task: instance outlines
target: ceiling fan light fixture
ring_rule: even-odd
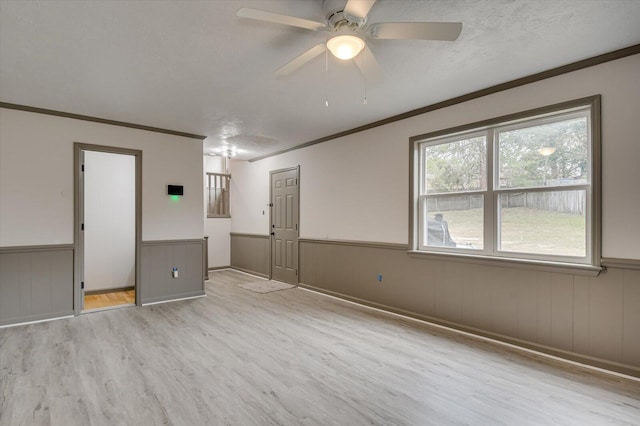
[[[327,47],[332,54],[339,59],[346,60],[352,59],[360,53],[365,46],[365,41],[355,35],[339,35],[329,39],[327,42]]]

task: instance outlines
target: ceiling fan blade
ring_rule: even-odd
[[[250,8],[242,8],[237,11],[237,16],[239,17],[274,23],[291,26],[317,31],[326,29],[326,25],[323,23],[296,17]]]
[[[326,48],[324,43],[319,43],[301,54],[277,70],[275,73],[277,77],[282,77],[290,74],[295,71],[314,58],[324,52],[325,52]]]
[[[405,23],[377,23],[370,26],[369,31],[372,37],[380,39],[404,39],[427,40],[453,41],[457,39],[461,32],[462,28],[462,23],[456,22],[409,22]]]
[[[365,19],[373,5],[375,4],[376,0],[348,0],[344,9],[344,13],[349,16],[354,17],[360,19]]]
[[[369,47],[365,45],[364,51],[353,59],[363,77],[368,84],[374,85],[382,83],[384,79],[384,75],[381,67]]]

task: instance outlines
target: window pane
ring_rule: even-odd
[[[536,187],[584,184],[588,182],[588,141],[587,120],[586,116],[561,121],[508,131],[499,132],[498,136],[499,150],[499,188],[515,188]]]
[[[484,199],[483,195],[467,195],[440,197],[427,197],[427,204],[425,222],[423,240],[426,246],[439,246],[475,249],[483,249],[483,215]]]
[[[486,136],[482,136],[431,146],[425,147],[425,164],[424,187],[427,193],[445,193],[462,192],[478,190],[484,190],[486,186]]]
[[[535,192],[527,192],[515,194],[500,194],[499,219],[500,250],[504,251],[537,254],[573,256],[584,257],[586,253],[586,191],[581,190],[573,191]]]
[[[229,217],[230,213],[229,208],[229,191],[230,175],[214,173],[207,173],[210,185],[208,189],[208,204],[207,215],[212,218],[219,217]]]

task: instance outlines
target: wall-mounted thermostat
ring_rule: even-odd
[[[183,186],[181,185],[168,185],[167,189],[168,193],[168,195],[176,195],[183,196],[184,194]]]

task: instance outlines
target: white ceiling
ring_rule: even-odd
[[[206,153],[226,142],[244,151],[238,158],[252,158],[316,139],[517,78],[640,43],[640,0],[433,0],[415,1],[379,0],[369,14],[369,22],[397,21],[462,21],[463,31],[456,42],[376,40],[367,41],[384,72],[384,82],[367,87],[367,104],[363,105],[364,83],[355,65],[330,58],[327,88],[323,54],[286,78],[275,78],[273,71],[310,47],[325,40],[328,34],[238,18],[235,12],[241,7],[251,7],[323,21],[322,0],[229,1],[0,1],[0,101],[204,135]]]

